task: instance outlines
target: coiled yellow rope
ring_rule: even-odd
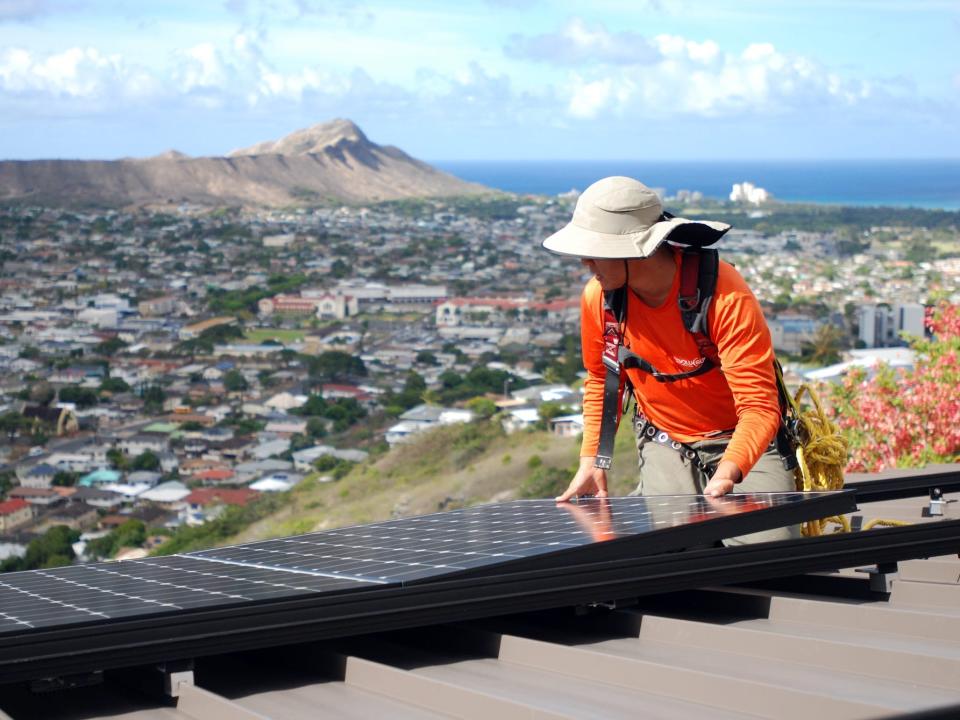
[[[828,491],[842,489],[844,482],[843,469],[846,465],[848,454],[848,443],[837,425],[825,413],[817,395],[809,385],[803,383],[792,397],[787,390],[779,366],[777,366],[777,379],[783,389],[797,423],[798,442],[795,450],[798,466],[795,472],[797,489],[803,491]],[[842,515],[804,522],[801,530],[804,536],[822,536],[825,527],[831,523],[839,526],[834,531],[850,531],[850,522]],[[803,410],[800,401],[805,392],[813,404],[813,409]]]

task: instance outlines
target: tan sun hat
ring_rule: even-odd
[[[720,222],[687,220],[664,213],[660,199],[655,192],[637,180],[615,176],[602,179],[589,186],[578,199],[571,222],[542,242],[543,248],[558,254],[590,258],[621,259],[650,257],[663,242],[670,240],[683,244],[700,246],[712,244],[730,229],[730,225]]]

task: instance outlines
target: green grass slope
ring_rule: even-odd
[[[323,482],[319,473],[309,477],[290,493],[281,506],[237,533],[220,541],[223,545],[410,516],[523,497],[552,497],[566,487],[578,462],[579,440],[556,437],[545,431],[523,431],[506,436],[497,421],[482,421],[468,424],[445,426],[422,434],[411,443],[399,446],[377,459],[354,467],[350,473],[338,480]],[[617,496],[628,493],[636,484],[635,448],[628,422],[624,422],[619,435],[610,491]]]

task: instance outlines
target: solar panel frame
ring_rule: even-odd
[[[527,500],[426,515],[418,517],[194,552],[189,556],[284,570],[327,571],[339,566],[341,576],[412,583],[427,582],[439,575],[467,574],[478,575],[528,567],[542,567],[589,559],[603,560],[672,551],[777,527],[855,510],[854,497],[845,492],[795,493],[742,493],[713,499],[700,496],[656,496],[584,500],[560,505],[551,500]],[[464,545],[475,541],[462,538],[472,531],[458,523],[470,524],[474,515],[480,516],[480,535],[489,533],[489,524],[507,522],[490,518],[510,517],[510,535],[498,531],[497,539],[483,538],[480,548],[498,545],[500,558],[491,562],[488,553],[467,553],[476,557],[464,562]],[[388,552],[392,571],[380,576],[371,568],[384,562],[364,557],[368,548],[357,537],[377,542],[414,540],[418,547],[375,548]],[[576,527],[585,514],[590,519],[602,514],[605,507],[609,518],[605,521],[615,529],[606,537],[587,537],[587,532]],[[551,535],[553,549],[543,552],[544,544],[525,541],[522,524],[543,516],[541,536]],[[342,545],[352,556],[324,554],[338,551],[327,540],[340,536],[355,539]],[[621,524],[646,520],[649,526],[624,532],[615,532],[618,519]],[[420,562],[395,562],[401,552],[415,555]],[[434,523],[451,536],[436,544]],[[452,558],[445,562],[428,562],[430,554]],[[679,512],[687,513],[682,524],[670,525]],[[306,559],[314,557],[325,561],[320,568]],[[655,511],[660,507],[667,508],[658,519]],[[417,566],[417,570],[405,570],[408,564]],[[393,534],[393,528],[400,528],[400,537]],[[401,533],[420,533],[409,538]],[[330,560],[349,563],[338,566]]]
[[[197,552],[177,556],[74,566],[0,576],[0,640],[17,633],[50,627],[107,622],[121,618],[187,613],[213,607],[227,608],[274,599],[362,592],[381,585],[409,586],[462,575],[476,577],[649,555],[711,541],[736,533],[741,534],[854,508],[850,493],[775,493],[706,499],[701,496],[669,496],[582,500],[575,504],[558,505],[552,501],[518,501]],[[349,560],[349,572],[323,567],[251,563],[247,555],[261,549],[272,559],[281,547],[284,559],[305,560],[303,547],[324,548],[338,538],[351,541],[335,560]],[[393,576],[356,574],[353,567],[373,563],[382,570],[384,549],[392,557],[402,557]],[[421,548],[424,538],[441,539],[440,546]],[[418,546],[402,548],[400,541]],[[473,552],[474,546],[487,552]]]
[[[0,684],[39,677],[121,667],[404,628],[534,610],[621,599],[706,586],[738,583],[862,565],[931,556],[960,551],[960,519],[911,526],[724,548],[715,548],[476,578],[466,576],[407,586],[381,586],[359,593],[344,593],[263,601],[239,608],[216,608],[185,613],[169,624],[169,615],[126,619],[21,633],[0,643]]]

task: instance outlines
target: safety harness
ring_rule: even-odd
[[[658,382],[673,382],[694,377],[714,370],[722,371],[717,347],[710,338],[707,317],[717,283],[719,260],[718,250],[702,246],[706,243],[684,247],[681,254],[678,305],[684,325],[693,336],[703,360],[694,370],[674,374],[664,373],[623,345],[623,329],[626,325],[628,285],[604,293],[604,307],[603,362],[606,369],[603,398],[599,444],[594,464],[597,468],[609,469],[612,464],[615,438],[620,418],[626,410],[621,398],[629,398],[633,390],[623,370],[636,367],[649,374]],[[779,363],[774,359],[782,421],[776,437],[777,448],[786,469],[794,469],[797,465],[794,449],[794,428],[790,428],[788,413],[791,399],[782,381]],[[667,433],[657,428],[644,417],[639,417],[638,431],[649,439],[677,450],[695,466],[709,475],[709,471],[700,461],[699,454],[693,447],[670,438]],[[733,430],[718,433],[724,435]]]

